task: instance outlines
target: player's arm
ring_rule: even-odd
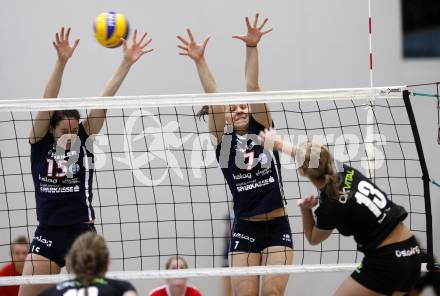
[[[66,32],[64,26],[55,35],[55,41],[52,42],[57,52],[58,57],[55,66],[47,84],[43,96],[45,98],[54,98],[58,97],[66,64],[73,54],[80,40],[76,39],[72,47],[69,42],[69,39],[71,28],[69,27]],[[46,135],[49,129],[51,115],[53,113],[49,111],[39,111],[33,119],[29,137],[29,140],[31,144],[38,142]]]
[[[260,142],[264,147],[267,150],[276,150],[291,156],[293,158],[295,158],[297,151],[297,145],[291,143],[287,141],[285,141],[278,135],[274,129],[270,128],[268,129],[266,128],[265,130],[260,132],[258,136]]]
[[[187,56],[193,60],[196,66],[199,78],[205,93],[213,93],[217,92],[216,82],[210,70],[204,55],[206,47],[210,37],[206,37],[202,43],[197,43],[190,29],[187,29],[188,39],[187,39],[180,35],[176,37],[182,42],[178,46],[182,51],[178,54]],[[205,106],[208,110],[208,129],[214,139],[213,141],[215,145],[220,142],[224,132],[225,121],[224,106],[222,105],[217,105],[213,106]]]
[[[251,26],[248,16],[245,19],[247,31],[244,35],[235,35],[232,37],[243,41],[246,46],[245,76],[246,82],[246,90],[249,92],[255,92],[260,91],[259,78],[259,66],[258,45],[262,37],[266,34],[272,31],[272,29],[263,30],[269,18],[265,18],[263,22],[259,25],[258,22],[259,14],[257,13]],[[272,117],[267,105],[263,103],[264,104],[251,104],[250,110],[255,120],[267,128],[272,126]]]
[[[308,241],[311,245],[316,245],[320,243],[328,238],[332,232],[332,230],[324,230],[317,228],[315,223],[315,219],[312,212],[312,208],[318,204],[319,197],[315,196],[310,196],[306,198],[302,198],[298,201],[298,205],[301,210],[304,232],[304,233]]]
[[[187,29],[188,39],[187,39],[181,35],[176,36],[182,42],[178,46],[181,50],[180,55],[187,56],[194,61],[197,69],[199,78],[205,93],[214,93],[217,91],[216,82],[209,68],[204,55],[207,44],[210,38],[211,37],[207,36],[202,43],[197,43],[190,29]]]
[[[102,97],[114,96],[120,87],[133,64],[135,64],[143,55],[152,51],[154,49],[148,49],[147,46],[151,43],[152,39],[146,39],[147,33],[144,33],[138,41],[137,36],[137,30],[135,30],[133,36],[131,45],[128,45],[126,40],[123,40],[123,58],[116,71],[111,78],[106,84],[100,94]],[[106,109],[93,109],[88,113],[88,117],[83,124],[87,134],[91,135],[99,133],[103,125],[106,114]]]

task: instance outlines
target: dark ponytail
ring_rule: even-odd
[[[204,116],[209,114],[209,109],[211,108],[207,105],[204,105],[198,112],[196,115],[200,121],[202,118],[205,122],[206,121]]]
[[[50,121],[50,125],[52,128],[56,128],[56,127],[60,121],[66,118],[73,118],[79,121],[80,119],[80,114],[78,110],[55,110],[57,111],[53,111],[52,114]]]

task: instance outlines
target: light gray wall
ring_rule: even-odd
[[[131,27],[148,31],[153,39],[154,52],[142,58],[132,69],[118,94],[127,95],[193,93],[201,91],[194,65],[187,59],[178,55],[176,35],[184,33],[185,28],[190,27],[198,40],[207,35],[211,36],[206,55],[217,81],[219,92],[244,91],[244,46],[230,37],[245,30],[243,17],[258,12],[270,18],[269,25],[275,30],[263,40],[260,47],[261,67],[261,85],[264,90],[278,90],[363,87],[369,86],[367,17],[368,13],[367,1],[251,1],[146,1],[19,1],[3,2],[0,17],[3,45],[0,51],[0,99],[35,98],[41,96],[46,82],[54,63],[56,55],[51,43],[54,34],[60,26],[67,25],[72,26],[72,37],[81,37],[81,42],[74,56],[67,67],[60,96],[65,97],[96,96],[121,59],[121,49],[106,49],[99,46],[94,39],[92,29],[93,20],[100,12],[112,10],[123,12],[129,20]],[[375,86],[414,84],[424,82],[438,81],[440,77],[440,59],[403,60],[401,52],[401,37],[400,0],[385,1],[372,1],[374,65],[374,82]],[[435,100],[416,97],[413,102],[430,174],[435,179],[439,179],[440,171],[436,165],[439,148],[436,142],[437,129],[436,125]],[[325,295],[334,290],[347,274],[294,275],[286,294]],[[433,218],[436,254],[440,254],[439,235],[435,227],[440,223],[438,189],[432,186]],[[221,283],[218,279],[195,279],[191,281],[205,291],[216,291],[219,296]],[[135,281],[142,294],[159,282],[143,282]],[[1,258],[6,256],[3,250]]]

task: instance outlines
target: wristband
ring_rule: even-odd
[[[246,47],[252,48],[256,48],[257,46],[258,45],[252,46],[246,44]]]

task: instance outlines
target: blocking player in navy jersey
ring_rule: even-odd
[[[321,145],[310,142],[306,142],[298,146],[285,142],[271,129],[260,134],[260,140],[264,145],[289,154],[296,158],[299,174],[308,178],[320,193],[319,196],[312,196],[300,199],[298,205],[301,209],[304,231],[306,237],[310,244],[315,245],[320,243],[329,237],[333,230],[337,229],[342,235],[354,237],[359,249],[365,256],[361,265],[338,288],[334,295],[403,295],[410,290],[420,275],[421,263],[421,251],[414,236],[402,221],[406,218],[407,214],[404,208],[392,202],[383,191],[356,169],[344,165],[338,174],[333,158],[327,149]],[[318,205],[315,211],[316,220],[311,209]]]
[[[94,231],[93,223],[96,216],[92,207],[93,153],[93,136],[99,132],[105,120],[106,110],[102,109],[89,110],[86,120],[80,121],[80,113],[76,110],[40,111],[33,119],[29,139],[31,146],[31,167],[35,190],[37,217],[39,223],[30,247],[30,253],[27,257],[22,275],[41,274],[54,274],[59,273],[61,268],[65,266],[65,256],[75,238],[80,234],[87,231]],[[113,96],[119,88],[132,65],[144,54],[151,51],[145,48],[152,40],[145,40],[146,33],[138,40],[136,30],[134,31],[132,44],[123,43],[123,60],[112,77],[101,92],[101,96]],[[80,39],[77,39],[72,47],[69,42],[70,28],[66,31],[63,27],[56,35],[53,43],[58,55],[57,61],[44,93],[44,98],[57,98],[65,66],[73,54]],[[33,286],[23,285],[20,290],[20,296],[36,295],[45,285]]]
[[[63,282],[42,292],[39,296],[65,296],[74,295],[97,296],[101,295],[112,296],[137,296],[135,288],[129,283],[124,281],[105,278],[110,262],[109,251],[103,237],[93,232],[86,232],[78,237],[74,242],[66,258],[73,273],[75,278],[71,280]]]
[[[208,115],[208,126],[216,152],[217,159],[228,184],[234,200],[234,214],[235,218],[229,248],[229,266],[283,265],[291,264],[293,259],[293,250],[290,227],[283,200],[284,198],[278,153],[271,150],[265,150],[259,145],[257,135],[266,128],[273,126],[271,114],[266,104],[239,104],[223,106],[204,106],[199,113],[200,116]],[[258,45],[263,35],[269,33],[272,29],[263,30],[267,22],[267,17],[262,23],[258,22],[259,15],[257,14],[252,25],[246,16],[247,33],[243,35],[232,36],[244,42],[246,46],[246,53],[245,74],[247,91],[259,91],[258,72]],[[189,40],[181,36],[177,37],[184,44],[177,46],[183,50],[180,54],[188,56],[195,62],[202,85],[207,93],[216,92],[216,83],[208,67],[204,57],[204,53],[209,37],[201,44],[196,43],[190,30],[188,30]],[[235,295],[258,295],[260,291],[260,276],[241,276],[232,278],[232,288]],[[283,295],[288,281],[288,275],[269,275],[261,277],[261,295]]]

